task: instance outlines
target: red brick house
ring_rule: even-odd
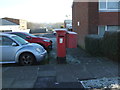
[[[83,0],[75,0],[73,1],[72,12],[72,21],[73,31],[77,32],[78,34],[78,45],[82,46],[84,49],[85,44],[84,40],[86,35],[91,34],[105,35],[104,34],[104,32],[110,30],[117,30],[119,29],[120,31],[120,0],[112,0],[112,2],[109,1],[111,0],[104,0],[104,3],[103,0],[98,0],[98,2],[79,2]]]

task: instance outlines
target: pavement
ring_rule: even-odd
[[[81,82],[82,81],[93,80],[97,80],[103,78],[108,78],[119,77],[120,74],[118,68],[118,62],[110,60],[104,57],[94,57],[87,53],[86,51],[79,47],[75,49],[67,49],[67,64],[58,64],[56,60],[56,41],[55,36],[50,35],[44,35],[47,36],[53,40],[53,50],[48,53],[48,59],[47,63],[37,65],[29,66],[20,66],[16,64],[10,64],[4,65],[1,67],[0,68],[2,68],[2,88],[85,88]],[[98,88],[100,88],[99,86]]]

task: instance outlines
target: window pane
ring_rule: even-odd
[[[98,29],[98,34],[101,36],[103,36],[105,32],[105,26],[99,26]]]
[[[18,42],[23,45],[27,44],[28,42],[22,38],[18,36],[12,36],[12,38],[16,40]]]
[[[6,37],[2,37],[2,45],[10,45],[11,46],[13,42],[10,38]]]
[[[110,31],[117,31],[120,27],[120,26],[107,26],[107,30]]]
[[[25,35],[21,33],[12,33],[19,36],[24,39],[26,39],[26,35]]]
[[[118,2],[108,2],[108,4],[107,8],[110,9],[118,9]]]
[[[99,2],[100,7],[99,5],[100,9],[106,9],[106,2]]]

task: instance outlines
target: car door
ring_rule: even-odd
[[[2,49],[2,62],[6,62],[15,61],[15,56],[18,49],[17,50],[18,46],[13,46],[13,45],[11,44],[16,43],[16,45],[18,44],[15,42],[10,38],[6,36],[3,36],[1,37],[0,38],[2,38],[2,44],[0,45],[0,49]]]

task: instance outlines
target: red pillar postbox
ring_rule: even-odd
[[[65,47],[70,48],[77,48],[77,33],[69,31],[68,30],[66,37],[67,41],[66,45],[68,45]]]
[[[56,29],[57,35],[57,59],[58,63],[66,63],[66,48],[77,48],[77,33],[73,32],[72,32],[67,31],[67,29],[58,29],[57,31]]]
[[[56,30],[57,34],[57,59],[58,63],[66,63],[66,42],[67,44],[66,37],[67,31],[64,29],[59,29],[61,30]]]

